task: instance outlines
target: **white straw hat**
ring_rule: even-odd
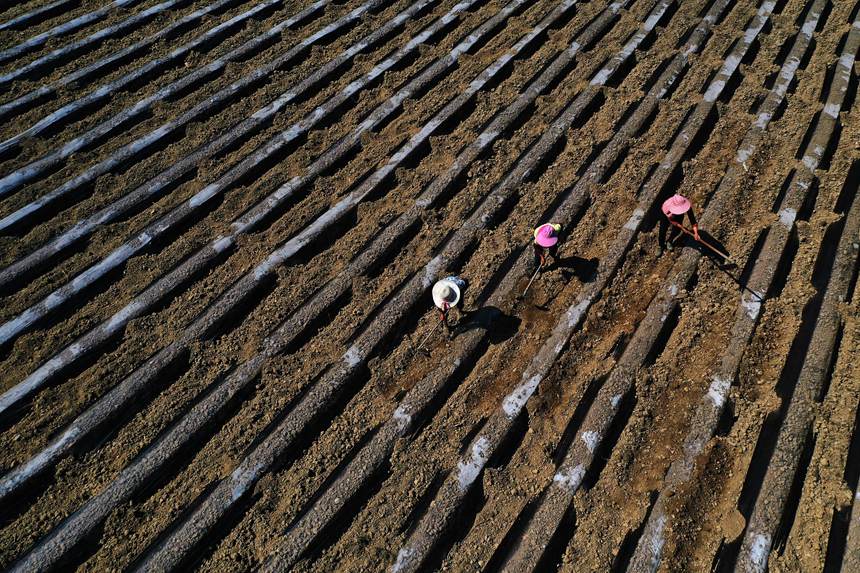
[[[458,285],[452,281],[447,279],[439,280],[433,287],[432,292],[433,303],[440,309],[444,308],[444,304],[447,303],[449,307],[454,306],[459,302],[461,295],[460,289]]]

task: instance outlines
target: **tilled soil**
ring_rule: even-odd
[[[115,268],[2,340],[0,566],[12,569],[153,569],[252,570],[264,567],[302,571],[473,570],[637,571],[654,507],[665,507],[658,570],[837,571],[855,551],[847,533],[860,470],[857,270],[860,157],[857,45],[860,3],[805,0],[754,2],[623,0],[567,1],[433,0],[230,146],[202,157],[174,183],[1,286],[0,333],[48,297],[115,256],[159,219],[191,203],[195,211]],[[0,187],[46,157],[306,9],[311,13],[217,72],[166,98],[43,172],[0,193],[0,218],[10,216],[272,61],[303,41],[308,49],[215,108],[0,235],[0,264],[5,270],[225,134],[414,5],[371,1],[361,16],[318,41],[313,34],[348,18],[359,2],[275,2],[225,33],[0,156]],[[17,112],[3,122],[0,140],[12,139],[47,116],[262,3],[233,1],[150,47]],[[731,254],[734,265],[703,255],[689,284],[671,285],[675,264],[695,247],[687,238],[673,251],[658,255],[658,204],[675,191],[690,198],[699,217],[715,204],[723,207],[702,226]],[[132,30],[5,86],[0,106],[155,34],[212,1],[184,2]],[[686,454],[685,435],[708,424],[698,405],[708,397],[734,343],[743,350],[719,422],[681,485],[666,478],[671,465]],[[798,435],[797,468],[766,547],[752,553],[761,568],[748,566],[745,538],[776,480],[782,442]],[[567,216],[558,263],[542,271],[523,300],[516,297],[530,278],[518,260],[536,225],[555,216]],[[468,278],[464,319],[450,338],[437,329],[428,287],[450,273]],[[584,291],[609,276],[514,416],[511,402]],[[108,10],[103,18],[1,64],[0,76],[157,4],[141,2]],[[0,51],[109,4],[82,0],[0,32]],[[572,451],[599,438],[557,526],[542,527]],[[175,286],[146,290],[220,237],[236,237],[224,251]],[[676,306],[631,372],[627,366],[668,283]],[[621,375],[633,381],[630,391],[613,400],[614,417],[605,435],[590,431],[605,386]],[[243,160],[290,135],[345,90],[351,93],[333,112],[232,179]],[[754,313],[748,303],[779,224],[788,228],[787,240]],[[298,180],[295,192],[260,223],[238,232],[233,223],[275,191]],[[23,381],[76,343],[88,348],[17,399]],[[360,80],[444,16],[440,29],[368,84]],[[538,143],[576,98],[591,98],[545,153]],[[132,380],[147,381],[98,424],[75,432]],[[270,272],[259,271],[266,258],[298,237],[310,237]],[[488,459],[479,450],[505,416],[512,416],[504,438]],[[382,174],[388,161],[398,162],[359,202],[340,211],[340,202]],[[0,8],[0,24],[49,3],[35,0]],[[406,408],[431,379],[443,381],[419,411]],[[613,245],[626,228],[636,232],[612,271]],[[210,400],[236,378],[246,382],[215,408]],[[797,398],[810,378],[824,385],[809,404]],[[196,196],[224,180],[223,192],[198,209]],[[837,326],[831,351],[822,320],[832,308]],[[90,348],[87,335],[106,325],[120,328]],[[123,309],[151,295],[155,301],[129,320]],[[465,102],[455,100],[485,73],[491,78]],[[555,210],[580,192],[586,194],[575,214]],[[805,33],[809,45],[794,65],[788,54]],[[760,111],[769,94],[781,103],[763,122]],[[742,162],[739,149],[753,131],[761,136]],[[448,485],[459,478],[462,496],[449,508]],[[527,91],[541,74],[556,74],[538,94]],[[649,104],[655,108],[632,133],[625,129]],[[795,409],[811,412],[811,424],[792,426]],[[748,338],[738,334],[745,311],[755,327]],[[647,32],[632,54],[624,50],[639,29]],[[616,57],[624,62],[607,78],[599,74]],[[695,27],[705,25],[700,44],[688,50]],[[438,126],[435,120],[453,100],[459,106]],[[431,203],[417,201],[429,188],[443,190]],[[566,49],[574,56],[558,71],[552,66]],[[795,192],[805,194],[799,209],[785,210]],[[393,112],[368,128],[368,122],[391,104]],[[541,547],[535,562],[522,557],[532,545]],[[781,96],[779,75],[794,74]],[[177,431],[200,417],[192,435]],[[48,458],[37,473],[20,469]],[[182,442],[162,460],[160,447]],[[662,164],[681,152],[664,178]],[[812,373],[816,356],[830,367]],[[690,137],[684,124],[701,120]],[[433,77],[415,91],[412,80]],[[464,483],[472,459],[477,473]]]

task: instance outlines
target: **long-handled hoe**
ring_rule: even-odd
[[[709,248],[716,253],[723,257],[725,265],[718,265],[718,268],[722,271],[743,289],[760,298],[760,295],[753,290],[749,288],[744,284],[734,275],[727,270],[726,271],[726,266],[736,267],[738,266],[734,259],[701,239],[698,242]],[[692,231],[682,226],[679,227],[686,233],[692,236],[694,240],[696,239]],[[680,235],[672,242],[675,243],[682,236]]]
[[[424,344],[428,341],[438,328],[443,322],[441,318],[440,320],[431,330],[421,341],[418,346],[414,349],[413,355],[419,351],[423,351],[422,348]]]
[[[730,255],[721,251],[709,243],[705,241],[700,238],[697,240],[693,231],[682,225],[677,226],[685,233],[704,246],[708,248],[723,258],[725,262],[732,265],[736,264]]]
[[[411,338],[409,335],[405,335],[404,338],[408,344],[410,349],[410,355],[409,353],[410,358],[414,358],[414,357],[418,352],[417,348],[415,346],[412,342]]]
[[[521,301],[525,296],[543,266],[544,263],[542,259],[536,270],[532,276],[525,289],[516,299],[517,301]]]

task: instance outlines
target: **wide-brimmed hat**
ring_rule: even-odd
[[[676,215],[681,215],[685,213],[690,209],[691,205],[689,200],[681,195],[675,194],[663,203],[663,211]]]
[[[446,303],[450,306],[454,306],[459,302],[461,295],[460,289],[458,285],[452,281],[445,279],[439,281],[433,286],[432,293],[433,302],[438,308],[443,308]]]
[[[554,246],[559,240],[558,234],[560,230],[560,225],[548,223],[540,226],[535,230],[534,235],[535,243],[542,247],[548,248]]]

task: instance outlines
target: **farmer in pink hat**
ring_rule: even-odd
[[[684,215],[687,214],[690,220],[694,237],[698,241],[700,240],[697,221],[692,208],[689,199],[678,194],[675,194],[664,201],[661,208],[665,218],[660,220],[660,228],[658,238],[659,242],[660,254],[667,250],[672,251],[674,246],[673,243],[678,236],[682,233]],[[667,229],[668,231],[668,242],[667,239]]]
[[[535,228],[533,233],[534,237],[533,243],[535,256],[533,261],[532,270],[539,264],[541,268],[545,267],[549,256],[556,260],[558,250],[559,234],[561,230],[561,225],[553,223],[546,223]]]

